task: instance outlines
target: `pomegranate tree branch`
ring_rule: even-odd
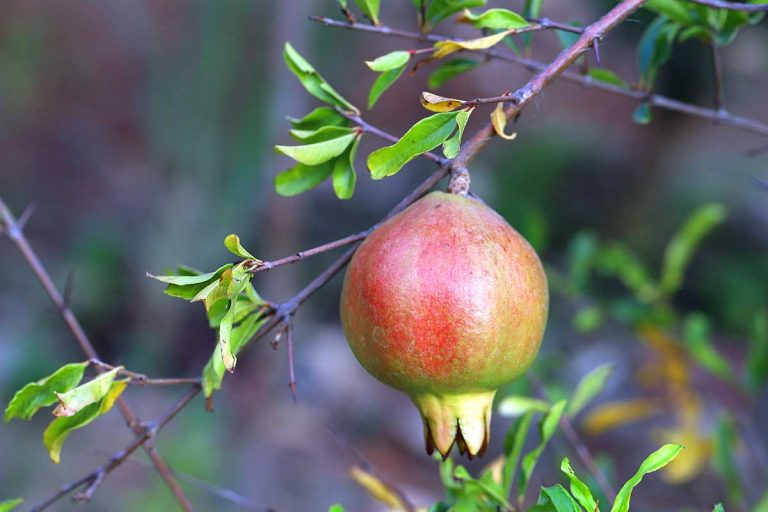
[[[132,385],[164,386],[179,385],[201,385],[201,378],[150,378],[143,374],[120,368],[118,374],[129,378],[128,383]],[[117,367],[92,358],[89,363],[98,368],[105,370],[112,370]]]
[[[728,1],[716,0],[688,0],[691,2],[713,8],[749,12],[768,12],[768,4],[754,4],[740,3]]]
[[[187,392],[171,407],[160,416],[140,428],[140,432],[128,446],[113,455],[108,462],[76,481],[64,486],[55,494],[33,508],[31,512],[41,512],[47,509],[61,498],[82,487],[83,490],[74,496],[73,501],[81,502],[90,500],[98,487],[110,473],[123,464],[139,447],[144,446],[150,441],[154,439],[158,432],[168,424],[201,390],[200,386],[194,386]]]
[[[560,79],[586,87],[599,90],[628,98],[640,102],[648,102],[651,106],[703,119],[744,131],[768,137],[768,124],[753,119],[735,115],[727,111],[701,107],[660,95],[637,89],[596,80],[589,76],[569,71],[565,71],[560,74]],[[385,26],[376,26],[359,23],[354,24],[323,17],[310,18],[327,26],[367,32],[410,40],[436,42],[452,39],[447,37],[433,34],[424,35],[419,33],[393,29]],[[489,58],[518,64],[533,72],[541,72],[548,66],[542,62],[493,49],[488,49],[475,52]],[[508,95],[495,97],[495,102],[511,100]]]
[[[720,49],[716,42],[712,41],[709,45],[713,77],[713,97],[715,109],[721,111],[724,107],[723,79],[722,64]]]
[[[16,220],[8,207],[0,197],[0,219],[3,225],[5,233],[16,246],[40,282],[69,329],[88,358],[92,360],[100,360],[99,356],[75,315],[64,299],[37,255],[30,245],[24,234],[23,225]],[[191,512],[192,508],[190,503],[164,460],[156,453],[150,453],[145,449],[149,457],[185,512]],[[116,403],[127,424],[136,434],[140,434],[142,430],[135,414],[121,396]],[[97,368],[98,372],[104,372],[103,368]]]

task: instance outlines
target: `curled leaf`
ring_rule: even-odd
[[[224,243],[225,247],[231,252],[237,256],[242,257],[240,258],[258,260],[242,246],[239,236],[235,234],[230,234],[225,238]]]
[[[401,51],[394,51],[379,57],[371,61],[365,61],[366,65],[373,71],[382,72],[398,68],[406,64],[410,60],[411,56],[410,52],[399,50]]]
[[[459,41],[449,40],[439,41],[434,44],[434,51],[431,57],[434,59],[440,59],[452,54],[463,50],[472,51],[487,49],[496,45],[512,32],[512,30],[507,30],[489,36],[465,41]]]
[[[461,100],[457,99],[443,97],[429,92],[422,92],[420,99],[421,104],[424,108],[433,112],[448,112],[453,111],[463,106],[465,102]]]
[[[59,404],[53,412],[54,416],[72,416],[88,406],[101,400],[109,391],[116,376],[123,367],[117,367],[98,376],[92,380],[84,384],[64,393],[55,393],[58,400]]]
[[[473,24],[477,28],[509,30],[515,30],[530,26],[529,22],[519,14],[507,9],[499,8],[491,8],[482,13],[476,15],[466,8],[464,11],[463,16]]]
[[[496,134],[507,140],[514,140],[517,135],[516,131],[508,135],[504,132],[507,121],[507,117],[504,108],[503,103],[499,102],[491,115],[491,122]]]

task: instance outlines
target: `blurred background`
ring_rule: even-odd
[[[18,215],[30,202],[37,205],[26,234],[61,289],[72,274],[71,305],[105,361],[153,376],[197,376],[216,342],[201,306],[165,296],[145,272],[161,273],[181,263],[208,271],[232,259],[221,245],[225,235],[238,232],[246,247],[262,259],[274,259],[369,227],[433,169],[419,158],[397,176],[375,183],[367,177],[363,159],[382,142],[365,136],[358,155],[358,187],[351,201],[338,201],[327,183],[301,197],[281,198],[274,193],[273,176],[293,164],[273,151],[272,145],[290,143],[285,116],[301,117],[317,105],[282,63],[282,46],[288,39],[348,100],[363,107],[375,75],[362,62],[396,49],[413,48],[412,42],[321,26],[308,20],[312,14],[341,18],[336,1],[164,1],[60,2],[41,0],[4,0],[0,6],[0,196]],[[644,456],[665,441],[689,445],[682,465],[646,479],[633,499],[633,510],[708,510],[720,500],[731,510],[749,510],[766,491],[768,476],[768,394],[759,376],[768,302],[768,193],[753,177],[768,179],[766,138],[657,109],[650,125],[632,123],[633,101],[558,81],[522,114],[515,142],[495,141],[472,163],[473,189],[531,241],[548,267],[552,289],[551,319],[535,373],[553,397],[564,396],[588,371],[608,362],[616,367],[599,399],[574,421],[616,487],[629,477]],[[302,308],[296,317],[297,405],[290,399],[285,345],[273,351],[266,339],[249,347],[215,399],[215,413],[206,412],[199,398],[159,435],[157,446],[178,473],[197,510],[322,510],[339,501],[352,511],[384,510],[348,477],[352,447],[419,504],[430,504],[443,496],[436,461],[424,455],[420,418],[408,398],[373,380],[353,359],[338,324],[339,276]],[[84,356],[12,243],[0,238],[0,402],[4,407],[18,388]],[[69,437],[59,465],[52,465],[40,440],[49,418],[45,410],[28,423],[16,421],[0,425],[0,500],[22,495],[30,506],[95,468],[132,439],[116,410]],[[667,244],[696,209],[708,203],[721,203],[729,215],[697,248],[678,292],[651,304],[626,285],[621,269],[637,263],[656,280]],[[723,52],[726,106],[735,113],[768,121],[768,33],[765,24],[745,28]],[[86,510],[175,510],[173,499],[141,450],[105,481]],[[711,68],[707,48],[693,41],[679,45],[659,75],[658,92],[695,104],[712,106]],[[416,101],[431,68],[405,74],[364,119],[398,136],[425,114]],[[513,65],[493,61],[445,85],[437,93],[462,98],[494,96],[524,84],[530,73]],[[602,63],[630,82],[637,81],[635,46],[651,15],[640,11],[601,44]],[[267,300],[282,301],[295,293],[336,256],[327,254],[255,276],[254,285]],[[542,14],[558,21],[589,23],[614,4],[607,0],[546,0]],[[143,419],[159,414],[180,395],[181,389],[131,387],[124,396]],[[559,459],[573,452],[557,435],[535,474],[532,487],[559,482]],[[418,28],[410,0],[381,2],[383,23],[411,30]],[[509,419],[495,415],[489,456],[467,466],[476,472],[501,452]],[[550,60],[561,48],[553,33],[534,36],[533,57]],[[536,394],[524,378],[499,394]],[[462,36],[472,32],[447,21],[435,33]],[[594,272],[578,273],[584,246],[593,259]],[[696,345],[714,350],[718,363],[702,363]],[[468,135],[487,121],[484,108],[469,121]],[[627,406],[611,426],[611,406]],[[519,10],[523,1],[488,2]],[[223,488],[240,494],[237,500],[220,497]],[[54,510],[69,510],[77,506],[63,499]]]

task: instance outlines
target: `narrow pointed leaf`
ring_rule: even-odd
[[[370,90],[368,100],[368,109],[371,109],[376,103],[383,93],[395,83],[403,73],[408,64],[404,64],[401,66],[381,73],[377,78]]]
[[[548,412],[551,407],[549,403],[544,401],[520,395],[511,395],[505,397],[500,401],[497,409],[499,414],[506,417],[516,417],[521,416],[529,412]]]
[[[358,146],[361,138],[357,137],[346,152],[334,161],[332,176],[332,180],[334,191],[339,199],[345,200],[351,198],[354,192],[356,183],[356,172],[354,166],[354,162]]]
[[[287,66],[297,77],[307,91],[312,95],[324,102],[357,112],[359,111],[331,87],[319,73],[287,42],[284,48],[284,59]]]
[[[57,402],[56,393],[66,393],[78,385],[88,364],[88,361],[79,363],[71,363],[63,366],[50,375],[36,382],[27,384],[13,396],[4,413],[4,420],[7,422],[15,418],[29,420],[40,408],[52,405]]]
[[[530,479],[538,460],[557,429],[558,425],[566,404],[565,399],[553,404],[550,410],[541,420],[539,424],[540,440],[538,445],[524,456],[522,462],[519,489],[519,496],[525,496]]]
[[[679,453],[683,446],[671,444],[666,444],[650,455],[643,461],[635,475],[626,482],[619,491],[610,512],[629,512],[631,495],[633,490],[642,480],[644,475],[661,469],[674,459]]]
[[[355,2],[364,14],[372,21],[374,25],[380,25],[379,16],[380,0],[355,0]]]
[[[22,498],[17,498],[13,499],[7,500],[0,502],[0,512],[10,512],[13,510],[24,501]]]
[[[316,108],[300,119],[288,117],[293,129],[300,130],[313,131],[326,126],[343,126],[347,124],[348,120],[342,117],[333,107],[322,106]]]
[[[214,272],[203,274],[199,273],[195,274],[185,269],[179,269],[179,275],[155,276],[147,272],[147,276],[169,284],[164,291],[165,294],[191,301],[201,294],[203,290],[210,286],[211,283],[215,283],[223,274],[234,265],[230,263],[222,266]]]
[[[235,234],[230,234],[225,238],[224,243],[225,247],[232,253],[237,256],[246,259],[252,259],[256,260],[256,258],[242,246],[239,236]]]
[[[466,8],[481,7],[485,5],[486,0],[431,0],[428,5],[425,15],[424,26],[424,30],[428,31],[443,20],[456,13],[461,11]]]
[[[598,511],[598,505],[589,488],[575,473],[571,466],[568,458],[564,458],[561,463],[561,471],[567,476],[570,481],[570,492],[579,504],[588,512]]]
[[[604,387],[607,380],[613,372],[613,365],[607,364],[598,367],[587,374],[578,384],[569,402],[567,409],[567,413],[572,416],[576,415],[596,396],[601,392]]]
[[[462,50],[473,51],[491,48],[500,42],[512,32],[510,31],[503,31],[496,34],[466,41],[455,41],[451,40],[439,41],[434,44],[434,51],[432,55],[432,59],[440,59]]]
[[[536,505],[528,510],[528,512],[582,512],[574,499],[560,483],[550,487],[542,487],[540,493],[538,500]],[[588,512],[594,512],[594,508],[592,510]]]
[[[419,121],[406,132],[397,143],[377,150],[369,155],[367,162],[372,178],[376,180],[396,174],[404,165],[417,156],[433,149],[447,140],[457,127],[456,120],[458,113],[454,112],[435,114]]]
[[[506,456],[502,474],[502,486],[506,494],[509,495],[517,468],[527,437],[534,414],[533,410],[527,412],[517,420],[508,432],[505,441],[505,447],[504,451]]]
[[[464,130],[469,117],[474,109],[469,109],[458,113],[456,120],[458,128],[455,134],[443,144],[443,153],[446,158],[451,159],[455,158],[459,153],[461,145],[461,142]]]
[[[499,102],[491,115],[491,122],[496,134],[507,140],[514,140],[517,135],[516,131],[508,135],[505,133],[505,129],[507,122],[507,118],[503,103]]]

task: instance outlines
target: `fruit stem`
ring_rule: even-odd
[[[448,187],[448,192],[454,194],[465,196],[469,193],[470,185],[471,181],[468,169],[463,166],[456,166],[452,169]]]

